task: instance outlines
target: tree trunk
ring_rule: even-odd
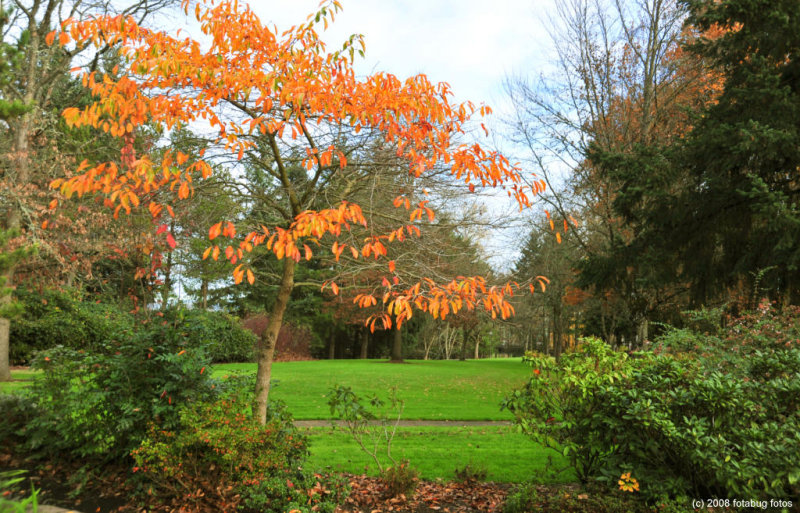
[[[638,326],[636,339],[636,343],[637,347],[642,347],[644,343],[647,339],[649,335],[649,323],[647,319],[643,319]]]
[[[329,337],[328,350],[328,357],[331,361],[336,358],[336,340],[335,331],[332,330]]]
[[[208,304],[208,280],[203,279],[201,283],[201,305],[203,311],[207,310]]]
[[[367,327],[362,327],[361,332],[360,359],[367,359],[368,355],[369,332]]]
[[[275,304],[269,315],[269,320],[267,326],[260,339],[257,348],[257,370],[255,392],[254,416],[261,425],[266,424],[267,416],[267,409],[272,365],[276,341],[281,327],[284,314],[291,295],[294,283],[295,261],[290,258],[283,258],[284,265],[281,282]]]
[[[391,355],[391,361],[396,362],[403,362],[402,351],[402,333],[400,328],[396,328],[393,333],[393,341]]]
[[[0,318],[0,381],[11,381],[9,354],[9,343],[10,319]]]
[[[164,281],[162,287],[161,293],[162,297],[162,310],[166,310],[168,305],[168,301],[172,285],[172,277],[171,273],[172,269],[172,251],[169,251],[167,254],[166,264],[163,271],[164,273]]]
[[[461,361],[466,361],[467,357],[467,345],[469,337],[471,330],[466,328],[462,328],[462,342],[461,353],[459,359]]]
[[[475,340],[474,357],[476,360],[480,358],[480,354],[479,354],[481,338],[480,336],[477,336]]]
[[[560,359],[563,347],[562,334],[562,314],[561,303],[557,302],[553,307],[553,329],[552,333],[553,337],[553,352],[556,360]]]

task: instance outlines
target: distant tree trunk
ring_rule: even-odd
[[[367,326],[361,328],[360,339],[361,337],[360,344],[360,358],[365,360],[368,356],[368,352],[369,332]]]
[[[481,338],[482,337],[478,336],[475,339],[474,357],[476,360],[480,358],[480,354],[479,352],[480,348]]]
[[[560,300],[553,305],[553,328],[552,332],[553,340],[553,352],[556,359],[558,360],[562,353],[563,344],[562,337],[562,309]]]
[[[166,263],[163,269],[164,275],[164,280],[161,293],[162,295],[162,310],[166,310],[168,303],[169,296],[172,286],[172,278],[171,274],[173,259],[172,251],[168,251],[167,256]]]
[[[201,283],[201,306],[203,310],[207,310],[208,304],[208,280],[204,278]]]
[[[637,330],[636,343],[637,347],[641,347],[649,335],[649,323],[647,319],[643,319],[639,324]]]
[[[461,353],[459,359],[461,361],[465,361],[467,358],[467,347],[469,336],[472,330],[463,327],[462,332],[462,342]]]
[[[332,330],[329,337],[328,346],[328,359],[332,360],[336,358],[336,342],[335,331]]]
[[[396,362],[403,362],[402,349],[402,332],[400,328],[396,328],[393,332],[393,341],[391,355],[391,361]]]
[[[10,366],[10,355],[9,357],[10,349],[9,343],[10,325],[10,320],[5,318],[0,318],[0,381],[11,381]]]
[[[272,366],[276,341],[281,327],[286,307],[290,298],[294,283],[295,261],[291,258],[283,258],[284,265],[281,282],[276,300],[269,317],[267,326],[262,334],[257,347],[257,368],[255,392],[254,416],[260,424],[265,425],[267,418],[267,409]]]

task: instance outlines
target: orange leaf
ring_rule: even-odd
[[[52,45],[55,39],[55,31],[50,31],[52,32],[48,33],[45,40],[47,45]]]
[[[250,285],[254,284],[255,278],[254,274],[251,269],[247,269],[247,279]]]
[[[388,267],[390,271],[391,272],[395,272],[395,261],[393,260],[388,262]]]
[[[209,232],[209,239],[212,240],[219,236],[221,232],[222,226],[222,222],[220,222],[210,227]]]

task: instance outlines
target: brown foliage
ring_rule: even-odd
[[[300,361],[313,360],[310,350],[311,334],[307,328],[295,326],[287,323],[282,325],[276,341],[274,361]],[[260,338],[266,329],[269,321],[269,316],[263,314],[248,317],[243,323],[244,327],[252,332]]]

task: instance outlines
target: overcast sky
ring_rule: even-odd
[[[469,100],[494,106],[503,100],[502,81],[506,74],[535,72],[547,47],[548,37],[543,22],[552,6],[551,0],[391,0],[341,0],[343,9],[336,17],[336,21],[322,37],[335,50],[350,34],[360,33],[365,36],[366,58],[358,63],[357,72],[364,74],[374,71],[387,71],[401,78],[424,72],[434,82],[444,81],[450,84],[457,100]],[[264,23],[276,24],[280,30],[304,21],[307,15],[318,10],[318,0],[254,0],[249,3]]]

